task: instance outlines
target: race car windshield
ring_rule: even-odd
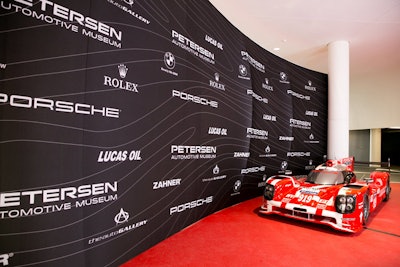
[[[315,171],[315,170],[310,172],[306,181],[312,183],[323,185],[334,185],[344,183],[344,177],[342,172],[324,171]]]

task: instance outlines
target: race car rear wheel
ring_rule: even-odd
[[[369,217],[370,209],[370,205],[368,195],[368,193],[367,192],[364,196],[363,205],[363,224],[364,226],[367,222]]]
[[[388,201],[389,199],[390,194],[391,190],[390,183],[390,179],[389,181],[388,179],[386,188],[385,193],[385,199],[384,197],[383,201]]]

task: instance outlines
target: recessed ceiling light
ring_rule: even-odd
[[[281,49],[278,47],[273,48],[274,51],[279,51]]]

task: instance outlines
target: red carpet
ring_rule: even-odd
[[[274,266],[375,266],[388,267],[400,265],[400,183],[392,183],[392,191],[390,200],[382,204],[370,217],[369,223],[360,233],[354,234],[341,233],[324,226],[298,221],[273,215],[269,216],[259,215],[257,211],[262,201],[261,197],[244,202],[211,215],[165,240],[124,264],[123,267],[142,266]]]

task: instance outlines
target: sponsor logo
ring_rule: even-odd
[[[176,76],[178,76],[178,73],[172,70],[176,67],[175,66],[176,62],[175,57],[171,52],[165,52],[163,60],[164,60],[164,65],[168,68],[166,69],[163,67],[161,67],[161,70],[169,74]]]
[[[99,154],[97,162],[101,163],[106,162],[123,162],[128,160],[131,161],[138,161],[142,160],[141,155],[140,156],[141,152],[140,150],[135,150],[129,151],[126,150],[122,151],[100,151]]]
[[[0,254],[0,264],[2,264],[2,266],[8,266],[9,264],[9,262],[10,258],[14,256],[14,253],[8,253],[6,254]]]
[[[237,158],[249,158],[250,156],[250,152],[234,152],[234,157]]]
[[[268,139],[268,131],[259,129],[251,128],[247,128],[247,136],[245,137],[249,138],[260,139],[264,140]]]
[[[259,167],[254,167],[243,169],[241,170],[241,174],[245,174],[254,173],[261,172],[265,171],[266,167],[265,166],[261,166]]]
[[[208,133],[210,135],[214,135],[227,136],[228,130],[226,128],[210,127],[209,126]]]
[[[107,107],[97,107],[93,105],[82,103],[77,103],[65,101],[48,99],[46,98],[36,98],[28,96],[18,95],[8,95],[0,92],[0,103],[8,103],[10,106],[19,108],[34,109],[44,108],[53,111],[67,113],[71,113],[96,116],[94,115],[100,115],[104,117],[113,118],[119,118],[120,110],[115,108]]]
[[[307,121],[298,120],[298,119],[291,118],[289,121],[290,123],[290,127],[305,129],[311,129],[311,122]]]
[[[311,155],[311,153],[309,152],[287,152],[287,157],[310,157]]]
[[[311,133],[309,136],[309,140],[305,140],[304,143],[317,144],[321,142],[317,140],[316,141],[314,135]]]
[[[306,116],[318,117],[318,113],[319,112],[315,111],[306,110],[305,113]]]
[[[116,78],[112,78],[108,76],[104,75],[104,85],[112,88],[124,90],[137,93],[138,91],[138,84],[129,81],[121,80],[126,77],[128,70],[128,69],[124,64],[120,64],[119,66],[118,64],[118,71],[121,79]]]
[[[209,63],[214,64],[215,64],[215,55],[211,52],[203,47],[202,47],[188,38],[174,30],[171,30],[172,42],[173,43],[181,48],[194,55],[200,58]]]
[[[164,60],[165,66],[169,69],[174,69],[175,65],[175,59],[174,55],[170,52],[166,52],[164,55]]]
[[[134,0],[123,0],[124,3],[125,1],[125,3],[130,5],[132,8],[133,3],[134,5]]]
[[[213,38],[208,35],[205,36],[205,41],[206,41],[213,45],[222,51],[223,51],[223,44],[219,42]]]
[[[278,171],[278,173],[288,175],[292,174],[292,171],[291,170],[287,170],[287,169],[289,165],[287,161],[282,161],[280,167],[280,171]]]
[[[287,90],[287,94],[291,95],[302,100],[305,100],[310,101],[311,99],[311,97],[309,96],[298,93],[292,90]]]
[[[316,87],[312,86],[312,81],[309,80],[308,83],[308,85],[305,85],[305,89],[311,91],[317,91]]]
[[[176,90],[172,90],[172,95],[173,97],[177,97],[183,100],[192,102],[194,103],[212,107],[214,108],[218,108],[218,102],[213,100],[209,100],[205,98],[193,95],[183,92]]]
[[[79,208],[108,202],[117,200],[118,182],[108,182],[82,185],[77,187],[70,187],[56,188],[41,190],[6,192],[0,193],[0,208],[6,208],[24,206],[30,206],[30,208],[11,209],[5,210],[0,210],[0,219],[32,216],[41,215],[49,213],[65,211],[74,208]]]
[[[262,97],[254,92],[253,90],[249,89],[247,91],[248,96],[249,95],[250,95],[257,100],[264,103],[268,104],[268,99]]]
[[[258,188],[265,187],[266,185],[267,176],[268,175],[264,174],[262,180],[263,181],[258,183]]]
[[[129,224],[120,228],[117,230],[107,233],[103,235],[92,238],[88,240],[88,245],[92,245],[99,242],[107,240],[111,238],[115,238],[120,235],[137,229],[146,225],[147,225],[148,219]],[[122,207],[119,212],[114,216],[114,221],[116,224],[116,226],[118,226],[129,222],[130,215]]]
[[[315,169],[315,165],[313,165],[313,160],[311,159],[309,159],[309,163],[306,167],[305,165],[305,170],[310,170]]]
[[[118,64],[118,69],[120,77],[124,79],[126,76],[128,69],[124,64],[120,64],[119,66]]]
[[[263,119],[269,121],[276,122],[277,120],[277,116],[268,114],[263,114]]]
[[[219,83],[220,77],[219,73],[215,73],[214,76],[214,80],[209,80],[209,83],[210,87],[220,90],[225,91],[225,84],[223,84]]]
[[[259,155],[259,157],[264,158],[275,157],[278,155],[276,154],[271,154],[271,149],[269,145],[264,149],[266,150],[264,150],[266,154],[263,154]]]
[[[214,176],[210,178],[206,178],[202,179],[202,182],[207,182],[219,180],[226,179],[227,175],[217,175],[220,173],[220,169],[217,164],[213,169],[213,174],[218,176]]]
[[[6,69],[7,65],[8,64],[0,63],[0,69]]]
[[[289,84],[290,82],[288,80],[288,75],[284,72],[280,72],[280,82],[283,83]]]
[[[290,136],[279,136],[279,141],[286,141],[293,142],[294,141],[294,137]]]
[[[1,1],[1,8],[7,10],[42,21],[49,24],[53,24],[67,30],[84,35],[96,40],[121,49],[122,32],[107,24],[73,10],[61,5],[48,0],[39,0],[40,4],[36,5],[33,0],[14,0],[13,3],[6,4],[6,1]],[[40,10],[31,10],[35,7],[40,8]]]
[[[314,188],[313,187],[309,188],[304,188],[300,189],[300,193],[305,194],[314,195],[318,195],[320,191],[318,188]]]
[[[176,206],[170,208],[170,215],[174,214],[175,213],[179,213],[183,212],[187,210],[193,209],[204,205],[209,204],[213,202],[213,196],[209,196],[209,197],[203,199],[199,199]]]
[[[127,222],[129,218],[129,213],[123,210],[123,208],[121,208],[119,213],[115,215],[114,220],[117,225],[120,224]]]
[[[242,181],[240,180],[236,180],[233,186],[233,194],[232,192],[231,196],[238,195],[241,193],[239,192],[241,188],[242,184]]]
[[[175,145],[171,145],[171,153],[179,153],[183,154],[188,153],[197,153],[201,154],[210,153],[216,153],[217,149],[216,146],[193,146]]]
[[[264,72],[265,72],[265,66],[261,63],[252,57],[249,53],[245,51],[241,51],[242,59],[247,61],[248,62],[255,68],[259,71]]]
[[[202,159],[211,159],[216,158],[217,148],[216,146],[197,146],[177,145],[171,145],[171,155],[172,153],[171,159],[176,160],[181,160]]]
[[[153,182],[153,190],[155,190],[165,188],[179,186],[181,184],[181,180],[183,179],[172,179],[168,180],[158,181]]]
[[[217,164],[213,169],[213,174],[218,175],[220,171],[220,169]]]
[[[132,10],[134,2],[134,0],[121,0],[115,1],[117,0],[107,0],[109,3],[115,6],[133,17],[146,24],[150,24],[150,21],[146,18]],[[129,5],[131,7],[129,8],[125,5],[121,4],[121,2],[122,2]]]
[[[265,78],[265,82],[262,83],[262,88],[267,90],[270,91],[274,91],[274,90],[273,86],[269,85],[269,79],[267,78]]]
[[[282,161],[281,164],[280,168],[283,172],[284,171],[288,168],[288,162],[286,161]]]
[[[342,218],[342,221],[356,221],[356,218]],[[322,209],[323,209],[328,205],[319,204],[317,207],[317,208]]]
[[[239,72],[238,78],[246,80],[250,80],[250,77],[248,77],[248,72],[246,66],[245,67],[242,63],[238,68]]]

